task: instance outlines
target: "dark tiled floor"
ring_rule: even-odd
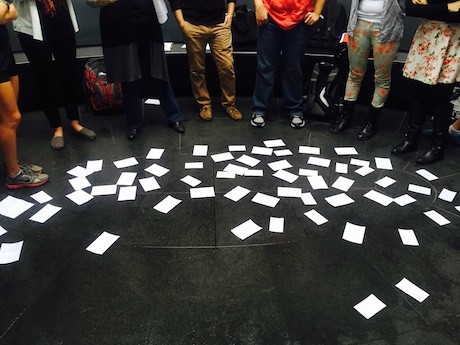
[[[249,344],[458,344],[460,305],[459,235],[460,213],[453,207],[460,204],[459,196],[451,203],[436,199],[443,187],[460,192],[460,172],[459,149],[448,145],[445,160],[429,167],[440,179],[430,183],[416,174],[415,159],[429,143],[424,140],[418,153],[392,159],[394,170],[389,172],[378,170],[363,178],[351,171],[348,177],[357,180],[348,194],[356,203],[333,209],[323,198],[340,192],[333,189],[312,192],[318,202],[317,207],[305,206],[300,200],[283,198],[274,209],[252,203],[250,199],[256,191],[276,195],[276,186],[291,186],[273,177],[266,163],[279,159],[272,157],[261,157],[265,178],[215,179],[215,172],[224,167],[224,163],[213,164],[209,156],[204,159],[204,170],[184,171],[184,162],[200,160],[191,155],[194,144],[209,144],[209,154],[227,151],[228,144],[263,145],[262,140],[282,138],[295,155],[287,158],[294,167],[308,168],[306,155],[297,154],[299,145],[321,146],[323,157],[346,163],[350,157],[337,157],[333,149],[337,146],[355,146],[363,159],[373,160],[374,156],[389,157],[390,147],[401,139],[405,120],[403,111],[385,110],[379,135],[367,142],[356,142],[355,136],[363,119],[364,108],[359,107],[355,127],[340,136],[329,134],[327,122],[310,121],[305,129],[293,130],[286,119],[278,115],[272,116],[263,130],[252,128],[249,123],[250,99],[241,99],[239,103],[245,114],[245,121],[237,123],[227,118],[215,105],[215,119],[207,124],[198,120],[192,99],[180,99],[187,131],[182,137],[170,129],[158,108],[146,108],[147,123],[138,140],[126,141],[123,115],[100,117],[84,114],[84,123],[98,132],[98,140],[91,142],[68,135],[64,151],[56,152],[49,148],[50,130],[41,112],[25,113],[19,132],[19,145],[22,160],[43,164],[50,175],[50,183],[43,188],[63,210],[43,225],[28,220],[41,206],[36,206],[15,220],[2,217],[0,223],[9,232],[0,238],[1,243],[25,240],[20,262],[0,267],[0,344],[54,345],[61,344]],[[89,177],[93,185],[115,183],[120,173],[111,162],[135,155],[140,165],[123,171],[137,171],[138,177],[150,175],[142,170],[150,164],[144,158],[151,147],[167,149],[158,163],[172,170],[158,180],[162,189],[144,194],[139,187],[136,201],[118,203],[115,196],[98,197],[79,208],[64,196],[72,191],[66,171],[91,159],[104,159],[104,170]],[[409,182],[431,187],[432,196],[413,195],[418,202],[402,208],[394,204],[384,207],[362,197],[369,190],[375,188],[393,197],[406,193]],[[188,174],[202,180],[202,186],[214,186],[217,194],[215,199],[190,200],[187,186],[178,180]],[[368,321],[352,308],[370,294],[374,294],[388,306]],[[101,257],[84,249],[104,231],[120,235],[120,239]],[[367,226],[364,245],[355,245],[341,239],[346,221]],[[430,293],[430,297],[421,304],[394,287],[404,277]],[[249,219],[262,226],[263,230],[241,242],[229,230]],[[184,201],[166,216],[151,208],[169,193]],[[419,247],[402,246],[397,228],[414,228],[420,243]],[[251,194],[235,204],[222,195],[237,185],[251,189]],[[276,235],[267,231],[270,216],[285,217],[285,233]],[[434,208],[450,220],[451,224],[440,227],[422,214]],[[330,222],[318,227],[302,214],[313,208],[326,216]],[[397,180],[396,184],[384,190],[373,183],[385,174]],[[330,186],[338,176],[332,164],[330,169],[318,168]],[[10,193],[2,189],[0,199],[10,194],[31,201],[32,189]],[[292,186],[310,190],[306,177],[301,177]],[[279,106],[274,102],[274,114]]]

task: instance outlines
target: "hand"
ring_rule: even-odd
[[[12,4],[9,5],[9,10],[7,9],[7,5],[3,3],[4,8],[5,6],[5,11],[2,17],[0,17],[0,24],[5,24],[10,22],[16,19],[18,15],[17,16],[17,11],[14,5]]]
[[[119,0],[97,0],[97,5],[101,7],[109,5],[111,5],[117,2]]]
[[[412,0],[412,3],[418,5],[427,5],[428,3],[428,1],[426,0]]]
[[[257,25],[260,26],[265,24],[268,23],[268,12],[264,5],[262,4],[255,7],[256,19]]]
[[[457,2],[449,3],[448,4],[448,8],[449,12],[459,12],[460,8],[460,1],[455,1]]]
[[[225,16],[224,24],[225,26],[229,26],[230,28],[232,21],[232,16],[228,13],[226,13]]]
[[[305,17],[304,19],[304,23],[308,25],[312,25],[316,23],[320,18],[320,14],[319,14],[315,12],[308,12]]]

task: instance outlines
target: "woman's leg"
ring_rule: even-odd
[[[124,109],[125,113],[128,132],[128,139],[131,140],[136,138],[142,126],[143,120],[141,109],[140,101],[141,81],[137,80],[133,82],[122,82],[122,89],[124,105]]]

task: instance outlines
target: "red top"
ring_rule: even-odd
[[[308,12],[312,12],[314,9],[315,0],[263,0],[264,5],[268,12],[270,17],[284,30],[288,30],[292,28],[304,20],[305,16]]]

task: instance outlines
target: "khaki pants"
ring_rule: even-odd
[[[221,103],[224,108],[235,105],[235,95],[236,91],[235,80],[235,75],[233,63],[233,54],[231,28],[222,23],[211,27],[200,25],[196,25],[186,22],[184,29],[184,34],[189,64],[190,77],[193,94],[197,102],[201,107],[205,105],[210,105],[211,101],[206,83],[205,70],[206,61],[205,57],[206,51],[206,46],[208,42],[211,49],[211,53],[217,69],[222,94],[221,99]]]

